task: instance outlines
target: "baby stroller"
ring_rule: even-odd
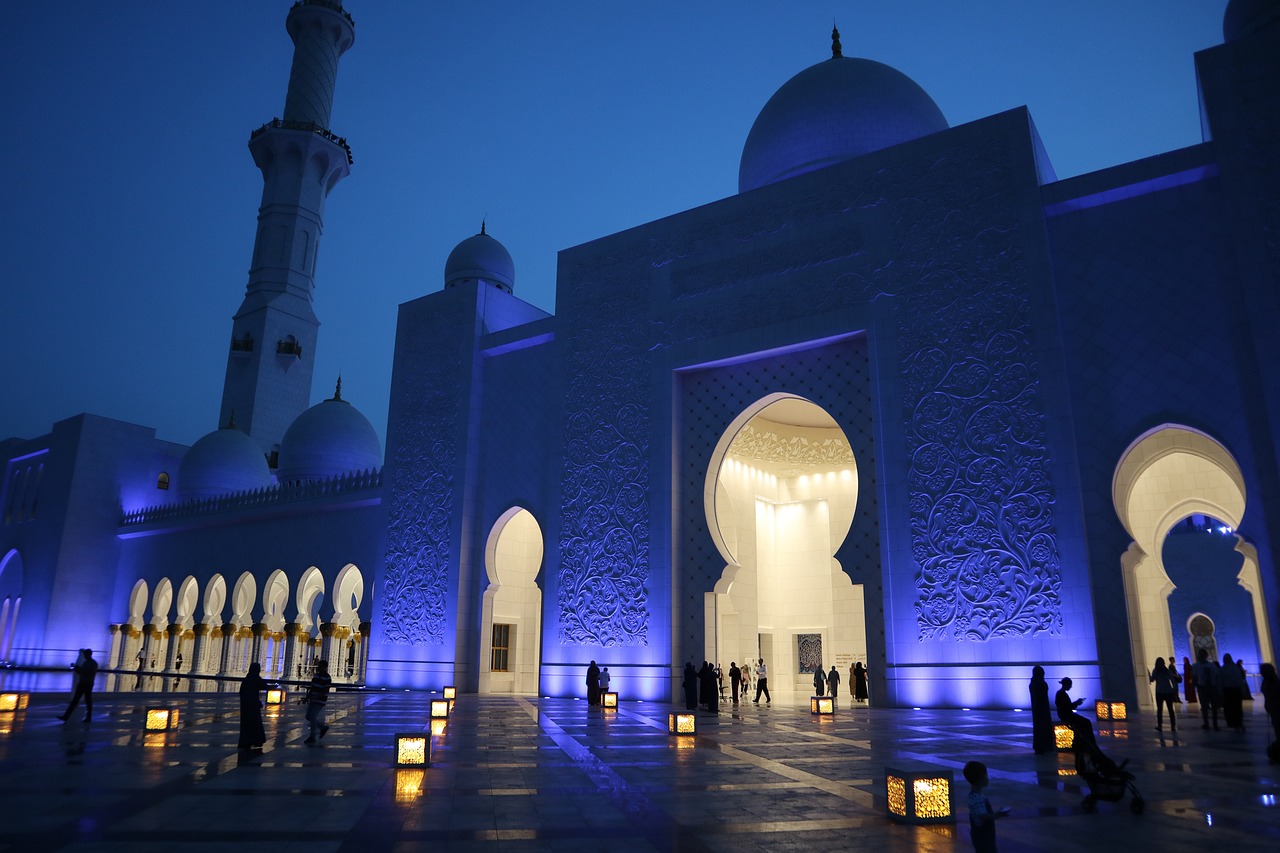
[[[1135,776],[1124,769],[1128,759],[1118,765],[1104,754],[1094,741],[1077,733],[1074,750],[1077,775],[1088,784],[1090,791],[1081,804],[1086,813],[1096,811],[1096,801],[1121,802],[1128,791],[1132,796],[1130,808],[1135,815],[1143,814],[1145,803],[1134,782]]]

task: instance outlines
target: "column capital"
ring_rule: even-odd
[[[183,630],[183,626],[180,624],[171,624],[166,627],[165,632],[171,638],[177,635],[180,635]]]
[[[205,636],[209,631],[209,626],[204,623],[198,623],[193,626],[193,631],[196,636]]]

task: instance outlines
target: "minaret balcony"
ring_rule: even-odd
[[[300,122],[276,118],[251,132],[250,142],[271,129],[278,129],[304,131],[313,133],[337,145],[344,150],[347,156],[348,165],[353,165],[354,162],[350,147],[344,138],[334,134],[329,130],[313,122]]]

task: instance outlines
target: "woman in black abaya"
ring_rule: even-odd
[[[267,688],[267,684],[260,674],[260,663],[253,662],[240,687],[240,731],[238,748],[242,750],[260,749],[265,743],[265,733],[261,714],[262,705],[260,697],[261,692]]]
[[[1043,667],[1037,665],[1033,669],[1033,673],[1029,686],[1033,731],[1033,749],[1036,754],[1045,754],[1055,751],[1054,725],[1052,715],[1052,709],[1049,699],[1049,686],[1046,681]]]

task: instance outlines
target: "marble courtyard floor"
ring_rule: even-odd
[[[93,723],[59,722],[66,694],[33,693],[27,711],[0,715],[0,851],[274,851],[494,850],[499,851],[652,851],[869,850],[877,852],[970,850],[960,766],[976,757],[990,766],[991,800],[1014,811],[998,825],[1001,851],[1147,850],[1151,851],[1280,850],[1280,766],[1267,763],[1262,708],[1248,712],[1249,733],[1203,732],[1188,716],[1178,738],[1159,738],[1148,715],[1099,729],[1104,749],[1127,759],[1146,802],[1146,814],[1133,815],[1127,803],[1101,802],[1093,815],[1080,808],[1084,790],[1067,754],[1036,757],[1030,751],[1029,714],[1013,712],[913,711],[842,706],[833,719],[814,719],[805,706],[782,703],[699,715],[697,737],[677,740],[666,735],[666,704],[625,702],[613,713],[574,700],[463,695],[433,746],[432,766],[423,772],[391,768],[394,733],[423,730],[430,693],[372,692],[335,694],[330,705],[331,732],[315,746],[306,746],[302,708],[292,704],[266,715],[268,743],[260,756],[237,753],[238,712],[235,694],[98,694]],[[928,827],[901,826],[885,817],[883,767],[901,760],[926,761],[955,771],[958,824]],[[142,735],[144,708],[160,700],[180,708],[180,728],[167,734]]]

